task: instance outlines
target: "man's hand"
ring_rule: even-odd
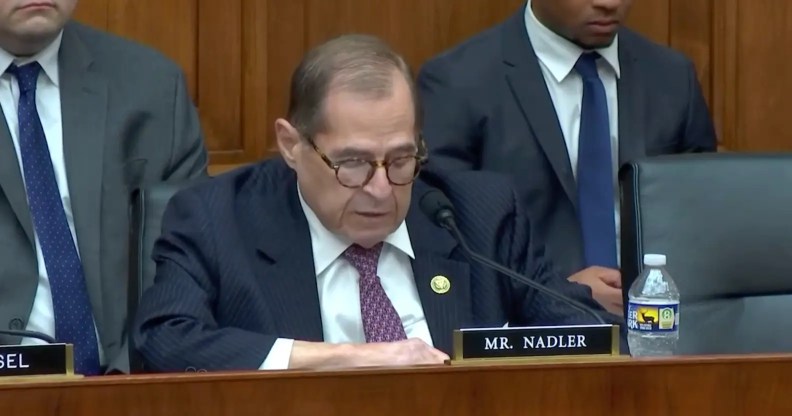
[[[568,278],[567,280],[591,287],[593,298],[608,311],[619,316],[623,316],[623,305],[621,285],[621,276],[618,270],[611,269],[597,266],[593,266],[576,273]]]
[[[418,338],[411,338],[403,341],[384,343],[374,343],[358,345],[358,356],[354,365],[359,366],[403,366],[433,364],[440,364],[449,359],[448,355],[430,346],[425,342]]]
[[[351,344],[332,344],[295,341],[291,354],[289,365],[289,369],[321,369],[384,366],[404,366],[434,364],[440,364],[449,359],[448,355],[430,346],[422,340],[417,338],[413,338],[402,341],[385,343]]]

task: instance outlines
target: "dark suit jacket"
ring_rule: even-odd
[[[153,256],[158,266],[154,285],[143,294],[133,335],[135,345],[152,369],[162,371],[182,371],[190,367],[202,369],[258,369],[278,336],[318,342],[324,340],[309,228],[297,195],[296,175],[279,158],[215,178],[175,194],[163,217],[163,234],[155,245]],[[419,197],[431,188],[419,181],[413,187],[413,200],[406,220],[416,258],[412,265],[420,298],[436,348],[450,353],[452,347],[452,331],[461,327],[488,326],[592,323],[592,318],[480,266],[468,263],[453,238],[444,230],[434,225],[417,207]],[[529,241],[529,224],[517,205],[515,195],[506,178],[478,172],[466,172],[442,179],[442,187],[456,207],[458,221],[472,248],[594,308],[610,319],[593,300],[587,287],[568,282],[547,268],[542,259],[542,248]],[[438,274],[449,277],[451,290],[442,296],[431,291],[430,280]]]
[[[78,244],[96,323],[109,370],[128,371],[128,356],[125,350],[128,261],[128,196],[133,187],[153,182],[171,180],[175,181],[205,175],[207,159],[197,113],[190,99],[181,70],[173,62],[154,50],[72,22],[65,26],[58,57],[59,61],[63,140],[66,168]],[[32,223],[20,170],[9,129],[3,116],[0,125],[0,261],[0,326],[12,329],[25,329],[36,293],[38,278]],[[0,344],[18,343],[20,339],[0,336]]]
[[[548,254],[563,275],[569,275],[583,267],[582,238],[576,211],[576,187],[562,131],[538,61],[526,31],[523,8],[510,19],[429,61],[419,73],[419,91],[424,109],[424,135],[434,164],[448,170],[488,170],[509,173],[515,180],[520,200],[528,210],[538,238],[547,244]],[[619,32],[619,54],[621,77],[618,82],[619,160],[621,164],[641,156],[686,152],[712,151],[716,149],[715,132],[692,63],[680,53],[654,43],[627,29]]]

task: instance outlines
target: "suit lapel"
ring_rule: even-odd
[[[5,121],[5,117],[4,110],[0,109],[0,114],[4,120],[0,129],[0,186],[24,231],[27,236],[30,246],[34,247],[34,235],[32,221],[28,206],[26,193],[16,152],[10,132],[9,127]]]
[[[310,233],[298,196],[296,179],[289,169],[279,160],[273,163],[281,165],[275,168],[282,174],[265,177],[263,173],[256,181],[255,189],[239,211],[257,213],[252,223],[252,230],[262,262],[262,267],[258,279],[262,287],[262,292],[276,319],[275,324],[283,336],[318,342],[323,340],[323,330]]]
[[[645,143],[645,85],[640,72],[636,69],[635,55],[630,52],[627,39],[620,37],[619,52],[619,58],[621,69],[621,76],[618,81],[619,135],[619,168],[633,159],[644,156],[646,152]]]
[[[417,199],[427,188],[416,182],[412,204],[406,220],[415,257],[412,263],[414,277],[423,309],[435,348],[451,354],[452,348],[453,331],[471,323],[470,273],[468,264],[451,258],[452,253],[457,244],[447,232],[431,223],[421,211]],[[450,283],[450,290],[445,293],[437,293],[432,287],[432,279],[436,276],[446,277]]]
[[[92,56],[68,24],[63,35],[59,58],[62,123],[65,163],[77,239],[90,298],[96,312],[103,310],[102,305],[102,283],[100,265],[100,229],[101,197],[103,170],[103,159],[107,105],[107,87],[104,79],[98,74],[90,71]],[[104,327],[102,313],[94,313],[100,332]]]
[[[277,161],[278,166],[279,173],[265,178],[265,173],[256,179],[256,189],[240,208],[240,212],[262,212],[251,223],[251,232],[255,237],[262,265],[259,279],[267,304],[272,306],[278,329],[285,336],[314,341],[323,341],[323,331],[309,227],[300,206],[295,177],[282,161]],[[471,323],[470,271],[467,263],[451,259],[456,243],[447,232],[431,223],[420,210],[415,196],[406,220],[416,258],[412,263],[414,277],[426,320],[436,348],[451,354],[453,331]],[[451,288],[446,294],[436,293],[430,284],[435,276],[443,276],[450,280]],[[413,194],[420,195],[429,188],[417,182]]]
[[[546,155],[565,192],[576,207],[576,186],[564,138],[553,103],[529,38],[525,29],[524,18],[524,7],[506,24],[503,41],[504,60],[507,81],[516,100],[530,126],[534,136]]]

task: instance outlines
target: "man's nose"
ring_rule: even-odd
[[[616,11],[621,7],[625,0],[594,0],[592,5],[596,8],[609,11]]]
[[[385,167],[381,166],[376,168],[372,177],[366,186],[364,190],[377,199],[384,199],[390,196],[392,192],[392,185],[388,179]]]

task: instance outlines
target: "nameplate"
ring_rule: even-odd
[[[454,331],[454,348],[453,361],[476,360],[493,360],[560,357],[618,356],[620,352],[619,333],[619,325],[586,325],[582,326],[561,326],[486,328],[463,329]]]
[[[73,346],[69,344],[48,344],[46,345],[20,345],[0,346],[0,377],[17,376],[60,375],[73,375]]]

